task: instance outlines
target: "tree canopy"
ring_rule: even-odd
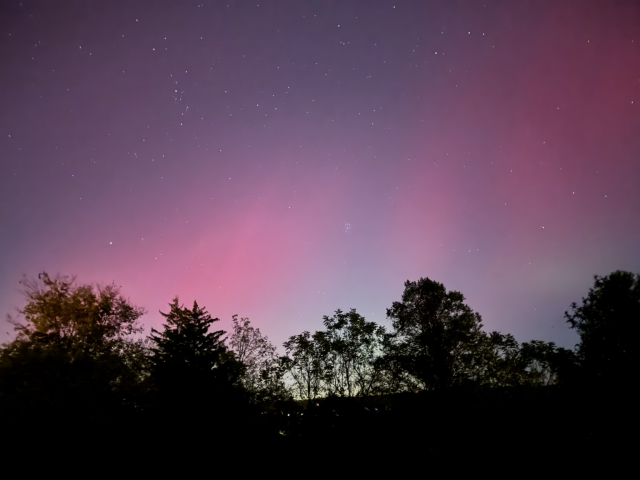
[[[139,399],[139,386],[145,374],[146,352],[142,342],[130,336],[143,330],[136,321],[145,312],[120,295],[119,288],[112,284],[105,287],[75,284],[75,279],[61,276],[54,279],[42,272],[37,281],[23,280],[26,304],[20,311],[23,321],[12,319],[18,334],[15,340],[0,350],[0,403],[31,418],[37,412],[44,416],[40,421],[48,421],[46,412],[54,410],[68,419],[96,418],[104,416],[104,412],[137,407]]]
[[[278,357],[276,347],[261,333],[259,328],[253,327],[248,318],[238,319],[238,315],[232,315],[232,331],[227,340],[230,351],[234,353],[236,359],[245,367],[241,379],[245,388],[254,395],[254,399],[264,405],[272,405],[276,402],[290,397],[283,380],[284,370],[282,360]]]
[[[386,310],[392,329],[367,320],[354,309],[322,317],[322,329],[290,336],[284,343],[284,355],[247,319],[233,315],[231,335],[213,327],[218,321],[196,302],[188,309],[175,296],[160,328],[144,340],[134,337],[143,330],[137,321],[144,311],[122,296],[117,286],[78,285],[73,278],[40,275],[38,281],[24,281],[26,302],[14,324],[18,336],[0,348],[0,409],[10,413],[6,429],[66,431],[71,426],[96,432],[125,424],[140,427],[152,437],[200,438],[202,432],[213,432],[217,450],[240,452],[236,447],[249,438],[264,440],[314,438],[330,439],[360,429],[395,431],[395,426],[385,423],[392,411],[405,409],[407,416],[395,417],[399,424],[410,424],[422,416],[425,425],[433,425],[431,411],[466,412],[458,426],[475,421],[472,431],[481,431],[482,418],[464,405],[471,399],[484,399],[488,419],[508,403],[514,415],[547,401],[544,412],[555,415],[559,396],[575,404],[585,380],[587,385],[624,385],[635,373],[638,363],[638,331],[640,320],[640,275],[615,271],[607,277],[598,277],[581,305],[574,303],[566,321],[580,334],[580,341],[575,352],[538,339],[520,343],[511,334],[484,331],[480,315],[465,304],[464,295],[428,278],[406,282],[402,298]],[[441,433],[453,429],[443,420]],[[592,407],[584,404],[583,417]]]
[[[292,336],[283,344],[285,349],[284,365],[290,375],[294,396],[312,403],[322,392],[322,385],[324,369],[322,354],[318,344],[309,331],[305,331],[300,334]]]
[[[234,399],[240,390],[240,379],[244,368],[227,349],[222,337],[225,332],[221,330],[210,331],[211,324],[220,320],[211,317],[204,308],[200,308],[195,300],[191,309],[181,306],[176,296],[167,313],[160,312],[166,319],[161,332],[153,329],[150,337],[151,347],[151,380],[157,395],[158,404],[180,409],[184,415],[191,415],[197,405],[201,406],[205,405],[222,407]]]
[[[577,349],[577,354],[588,375],[593,378],[622,380],[634,375],[640,365],[640,352],[638,346],[638,338],[640,338],[640,275],[622,271],[616,271],[607,276],[595,276],[594,286],[590,288],[587,296],[583,298],[581,306],[574,302],[571,306],[571,313],[565,312],[566,321],[578,332],[580,339]]]
[[[382,379],[382,365],[380,361],[385,333],[384,328],[374,322],[369,322],[352,308],[348,313],[337,309],[333,316],[323,316],[323,322],[325,330],[317,332],[314,338],[318,344],[318,349],[322,357],[324,373],[323,377],[326,394],[341,397],[356,397],[368,396],[379,392]]]
[[[142,332],[142,328],[136,320],[145,313],[144,308],[136,307],[120,295],[119,288],[113,284],[104,287],[89,285],[77,285],[74,278],[62,276],[52,279],[44,272],[38,275],[39,281],[22,280],[27,303],[20,311],[26,323],[14,322],[20,339],[79,348],[86,353],[96,353],[104,347],[109,348],[109,342],[123,339],[133,334]]]
[[[447,291],[443,285],[428,278],[421,278],[416,282],[406,281],[401,302],[393,302],[392,307],[387,310],[387,317],[391,319],[396,340],[395,355],[403,367],[420,381],[427,388],[440,388],[464,383],[475,378],[477,374],[478,351],[485,342],[480,315],[474,312],[464,302],[464,296],[458,291]]]

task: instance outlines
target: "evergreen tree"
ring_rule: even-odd
[[[202,423],[202,409],[221,410],[235,409],[245,402],[240,380],[243,369],[242,364],[235,360],[233,353],[228,352],[221,338],[225,331],[209,331],[212,324],[219,319],[213,318],[195,302],[191,310],[179,305],[177,296],[170,305],[170,312],[161,314],[166,318],[162,333],[152,328],[151,339],[153,356],[151,360],[151,380],[155,394],[153,403],[162,410],[173,409],[181,417],[176,419],[179,423],[194,426],[193,422]]]

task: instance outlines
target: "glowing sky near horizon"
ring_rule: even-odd
[[[350,308],[387,326],[384,310],[401,297],[404,281],[427,276],[463,293],[488,329],[513,333],[518,340],[543,339],[571,347],[577,338],[564,322],[563,312],[587,293],[595,274],[605,275],[618,268],[640,273],[640,2],[456,2],[318,1],[34,2],[4,1],[0,7],[0,303],[3,316],[23,304],[18,280],[45,272],[77,275],[79,283],[117,283],[133,302],[149,310],[141,322],[157,329],[173,296],[190,306],[194,298],[228,329],[232,313],[247,317],[278,345],[290,335],[321,328],[322,316]],[[3,324],[0,341],[12,338],[11,325]]]

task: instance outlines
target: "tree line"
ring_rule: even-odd
[[[17,336],[0,348],[0,411],[6,412],[6,431],[64,424],[66,428],[105,427],[134,422],[144,425],[147,431],[158,433],[224,425],[225,435],[261,438],[304,436],[303,428],[322,429],[312,418],[320,418],[330,405],[360,405],[360,412],[390,409],[388,399],[418,394],[435,396],[454,391],[474,392],[535,391],[545,388],[593,387],[616,388],[637,376],[640,317],[640,276],[618,270],[605,277],[598,277],[581,304],[573,303],[565,316],[568,325],[577,331],[580,341],[574,350],[557,347],[554,343],[535,340],[519,344],[511,334],[484,331],[481,316],[466,305],[464,295],[428,278],[405,282],[403,296],[386,310],[392,328],[388,329],[366,319],[354,309],[323,317],[323,328],[313,333],[306,331],[288,338],[281,356],[267,337],[246,318],[233,317],[230,333],[215,329],[216,319],[194,301],[191,309],[173,298],[161,329],[143,338],[139,319],[146,312],[126,299],[114,284],[103,286],[77,284],[74,278],[40,274],[37,280],[22,280],[26,301],[19,319],[11,319]],[[306,412],[306,428],[300,426]]]

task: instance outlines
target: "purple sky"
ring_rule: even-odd
[[[228,329],[232,313],[247,317],[279,346],[289,335],[321,328],[322,316],[350,308],[388,326],[384,310],[401,297],[404,281],[428,277],[464,294],[470,306],[482,315],[486,329],[513,333],[519,341],[541,339],[572,347],[577,338],[564,322],[563,312],[587,293],[595,274],[605,275],[616,269],[640,270],[640,2],[272,1],[136,1],[19,2],[6,0],[0,7],[0,303],[3,316],[23,304],[18,280],[41,272],[75,274],[81,283],[114,281],[131,300],[149,310],[142,323],[157,328],[173,296],[190,306],[195,298]],[[0,341],[12,339],[11,325],[4,323]]]

